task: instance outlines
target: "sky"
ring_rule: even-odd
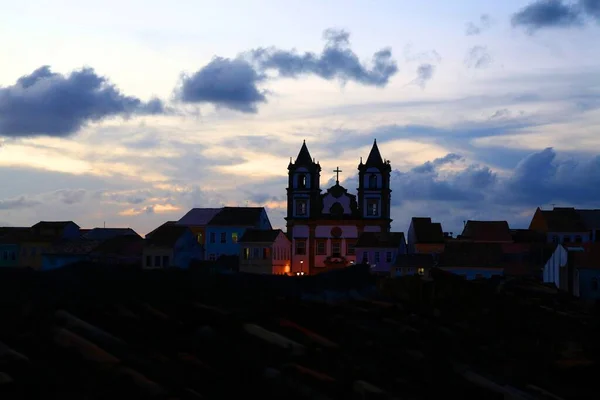
[[[382,155],[392,163],[392,229],[405,232],[413,216],[429,216],[442,223],[445,231],[459,233],[465,220],[508,220],[513,228],[527,227],[536,207],[569,206],[600,209],[600,0],[476,1],[470,0],[290,1],[261,0],[179,1],[0,0],[0,226],[30,226],[41,220],[73,220],[82,227],[131,227],[143,235],[166,221],[179,219],[192,207],[265,206],[274,227],[284,228],[288,158],[297,156],[303,140],[322,167],[321,188],[334,184],[334,169],[339,166],[341,184],[355,194],[357,167],[376,138]]]

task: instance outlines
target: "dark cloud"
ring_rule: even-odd
[[[486,47],[482,46],[474,46],[468,50],[464,60],[464,64],[469,68],[481,69],[488,67],[492,63],[492,59]]]
[[[382,87],[386,85],[391,77],[397,73],[398,67],[389,48],[384,48],[373,54],[371,67],[362,64],[357,56],[350,48],[349,33],[342,30],[327,29],[323,34],[326,44],[320,55],[310,52],[301,53],[273,48],[262,48],[253,50],[249,53],[252,60],[258,64],[258,68],[263,71],[274,70],[278,72],[279,76],[295,78],[304,75],[315,75],[327,80],[337,79],[344,83],[348,81],[353,81],[365,85]]]
[[[423,89],[427,83],[432,79],[435,71],[435,66],[429,63],[425,63],[417,66],[417,77],[414,82]]]
[[[473,36],[478,35],[490,28],[491,24],[491,20],[490,16],[486,14],[482,14],[479,19],[477,23],[472,22],[468,22],[466,26],[466,32],[465,32],[467,36]]]
[[[51,194],[53,198],[56,197],[65,204],[70,205],[83,202],[86,198],[87,192],[85,189],[62,189],[58,190]]]
[[[556,27],[565,28],[569,27],[582,26],[584,22],[581,8],[576,4],[568,4],[561,0],[538,0],[523,8],[512,16],[511,21],[513,27],[524,27],[530,34],[540,29]]]
[[[315,75],[327,80],[337,79],[343,83],[351,81],[370,86],[384,87],[398,70],[397,64],[388,48],[381,49],[373,55],[371,66],[363,65],[356,54],[350,49],[349,32],[329,29],[323,34],[326,41],[324,50],[319,54],[308,52],[302,53],[274,48],[261,48],[248,51],[233,59],[216,57],[207,65],[191,75],[183,75],[179,86],[176,90],[176,98],[185,103],[209,103],[219,107],[247,113],[256,113],[258,105],[267,102],[268,91],[258,87],[268,79],[267,72],[276,71],[279,78],[295,78],[307,75]]]
[[[145,104],[138,98],[124,95],[104,77],[97,75],[92,68],[84,68],[66,75],[51,72],[50,66],[44,66],[18,79],[14,86],[0,88],[0,136],[19,137],[45,135],[61,137],[71,135],[90,122],[98,121],[111,116],[128,116],[132,114],[158,114],[166,111],[161,101],[156,98]]]
[[[20,196],[15,198],[9,199],[0,199],[0,211],[28,208],[29,208],[43,204],[38,200],[32,198],[28,196]]]
[[[258,89],[257,85],[267,77],[258,71],[249,63],[241,58],[231,59],[216,57],[208,65],[191,75],[182,75],[181,84],[176,96],[184,103],[210,103],[216,106],[248,113],[256,113],[258,104],[267,102],[266,91]]]
[[[600,20],[600,0],[580,0],[580,5],[585,13],[586,13],[590,16],[599,20]]]

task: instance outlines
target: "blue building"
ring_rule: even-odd
[[[238,242],[247,229],[271,230],[272,227],[264,207],[224,207],[211,219],[206,228],[206,252],[208,260],[217,260],[221,255],[236,256],[240,255],[240,246]]]
[[[188,268],[193,260],[199,260],[201,257],[201,247],[191,229],[185,226],[169,223],[161,226],[146,236],[146,242],[143,249],[142,258],[143,268],[148,269],[154,269],[175,267],[180,268]]]

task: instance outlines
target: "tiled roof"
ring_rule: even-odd
[[[283,233],[281,229],[267,230],[251,229],[247,229],[244,234],[239,240],[239,242],[249,242],[247,243],[266,242],[271,243],[275,241],[280,233]]]
[[[408,279],[385,280],[380,283],[398,283],[399,289],[383,287],[366,272],[360,273],[349,269],[316,277],[211,276],[193,271],[139,271],[120,268],[108,269],[85,264],[39,274],[0,270],[0,318],[3,326],[0,347],[1,399],[88,399],[201,399],[351,399],[355,398],[414,399],[471,398],[475,399],[516,398],[593,398],[597,397],[596,366],[599,331],[594,316],[579,310],[574,302],[550,293],[530,292],[521,279],[499,284],[491,282],[470,282],[437,273],[432,283]],[[578,344],[585,352],[565,352],[569,344]],[[563,367],[567,362],[580,363],[577,368]]]
[[[164,226],[173,225],[177,223],[177,221],[168,221],[164,223],[157,228],[150,232],[145,235],[146,239],[150,238],[154,233],[160,229],[162,229]]]
[[[149,238],[146,239],[146,244],[152,246],[161,246],[169,247],[174,246],[178,239],[182,237],[189,228],[185,226],[173,224],[166,224],[156,229]]]
[[[483,242],[511,242],[512,238],[507,221],[478,221],[468,220],[461,235],[461,238],[471,240]]]
[[[379,166],[385,163],[384,162],[384,161],[379,150],[376,140],[375,139],[371,150],[368,156],[365,166],[369,167],[370,166]]]
[[[502,267],[505,262],[504,254],[502,244],[498,243],[487,243],[465,242],[455,241],[446,244],[444,252],[439,255],[439,265],[443,267]]]
[[[552,210],[540,210],[546,221],[548,228],[548,232],[563,232],[567,233],[586,232],[589,231],[579,213],[573,208],[558,208],[556,207]]]
[[[63,229],[70,224],[73,224],[78,225],[71,221],[41,221],[32,226],[32,228],[39,228],[58,229]]]
[[[117,236],[139,236],[133,229],[129,228],[94,228],[83,234],[83,237],[92,240],[107,240]]]
[[[124,236],[117,236],[102,242],[101,244],[94,249],[93,253],[100,255],[132,255],[139,254],[141,255],[144,243],[144,239],[136,235],[126,235]]]
[[[212,226],[254,226],[258,224],[264,210],[264,207],[224,207],[210,220],[209,225]]]
[[[600,209],[578,209],[576,210],[584,224],[588,230],[596,229],[600,229]]]
[[[416,243],[445,243],[444,234],[440,223],[433,223],[429,217],[412,217],[412,223],[416,238]]]
[[[405,242],[404,233],[402,232],[391,232],[387,233],[377,232],[363,232],[359,237],[356,243],[355,248],[393,248],[397,249]]]
[[[214,216],[221,211],[222,208],[193,208],[184,215],[176,224],[182,225],[193,226],[203,226],[207,225]]]

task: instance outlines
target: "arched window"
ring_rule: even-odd
[[[371,174],[369,177],[369,188],[372,189],[376,189],[377,187],[377,183],[378,183],[377,179],[377,175],[375,174]]]
[[[306,188],[307,180],[306,175],[304,174],[300,174],[298,177],[298,188]]]

